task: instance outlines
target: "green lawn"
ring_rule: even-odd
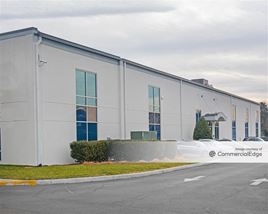
[[[5,179],[25,179],[29,180],[42,179],[49,179],[66,178],[81,177],[98,176],[111,175],[141,172],[160,169],[178,166],[186,165],[188,163],[101,163],[103,164],[75,165],[68,165],[46,166],[40,167],[20,166],[4,165],[0,165],[0,178]]]

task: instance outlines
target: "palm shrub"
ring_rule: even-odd
[[[212,135],[211,130],[208,125],[207,120],[206,122],[204,118],[201,118],[197,123],[194,130],[193,137],[194,140],[205,139],[212,139]]]

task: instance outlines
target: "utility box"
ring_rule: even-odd
[[[145,140],[143,141],[150,140],[157,140],[157,132],[155,131],[131,131],[131,139],[134,140]]]

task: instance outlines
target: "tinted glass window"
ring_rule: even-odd
[[[77,140],[79,141],[83,140],[87,140],[87,134],[86,123],[77,122]]]
[[[91,140],[97,140],[97,124],[95,123],[88,123],[88,138],[89,142]]]
[[[86,98],[85,97],[77,96],[76,97],[76,104],[79,105],[86,105]]]
[[[86,96],[92,97],[96,97],[96,74],[92,73],[86,72]]]
[[[152,131],[157,131],[157,138],[160,139],[161,127],[160,123],[161,118],[160,109],[160,88],[159,88],[151,86],[148,87],[149,93],[149,130]]]
[[[87,98],[86,101],[86,105],[91,106],[97,106],[97,99],[95,98]]]
[[[86,107],[78,106],[76,108],[76,120],[79,121],[86,121]]]
[[[76,110],[77,140],[97,140],[97,102],[96,79],[96,74],[88,72],[77,70],[76,73]]]
[[[87,108],[87,112],[88,118],[87,116],[87,121],[94,122],[98,121],[97,120],[97,108],[95,107],[89,107]]]
[[[79,95],[84,96],[86,95],[85,91],[86,93],[86,77],[85,72],[80,71],[76,71],[76,94]]]

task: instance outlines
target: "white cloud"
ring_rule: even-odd
[[[156,12],[164,12],[176,9],[175,8],[172,1],[168,0],[164,2],[159,0],[154,1],[153,3],[150,1],[142,1],[128,0],[127,2],[122,0],[1,0],[1,11],[0,18],[5,19],[31,18],[72,17],[84,17],[100,15],[123,14],[135,13]]]
[[[1,12],[0,25],[1,32],[32,26],[38,27],[41,31],[114,54],[187,78],[197,78],[202,77],[207,78],[214,86],[258,101],[268,99],[267,30],[267,1],[221,0],[214,1],[210,0],[183,0],[155,1],[151,0],[141,1],[108,0],[74,1],[53,1],[15,1],[0,1]]]

